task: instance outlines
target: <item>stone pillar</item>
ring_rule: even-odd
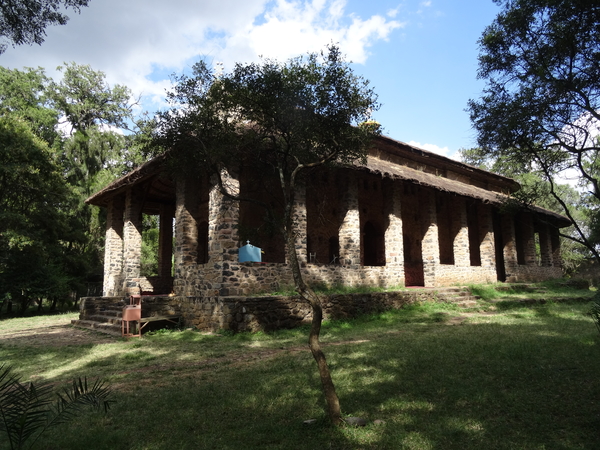
[[[159,232],[158,277],[165,278],[171,277],[172,271],[173,241],[173,226],[174,208],[170,205],[161,205],[159,219]]]
[[[358,197],[358,190],[356,176],[354,173],[348,173],[348,187],[342,201],[342,209],[343,219],[339,231],[340,253],[340,263],[343,265],[350,265],[359,266],[361,261],[360,254],[360,221]]]
[[[138,186],[134,186],[126,191],[124,221],[124,287],[125,295],[136,294],[140,293],[139,281],[141,261],[142,233],[142,200],[143,196],[141,190]]]
[[[548,230],[548,225],[544,223],[540,223],[539,226],[539,234],[538,232],[540,249],[541,265],[546,267],[550,267],[553,265],[552,254],[552,247],[551,238],[550,234]]]
[[[453,204],[452,225],[453,230],[458,230],[453,241],[454,265],[460,267],[470,266],[469,230],[467,220],[467,207],[465,199],[462,197],[455,197]]]
[[[480,252],[481,258],[481,263],[482,267],[495,267],[496,263],[495,258],[495,251],[493,229],[493,217],[490,205],[480,204],[478,205],[479,223],[479,236],[481,236]]]
[[[299,263],[306,263],[308,259],[307,256],[307,218],[306,195],[306,185],[299,185],[296,190],[295,197],[295,202],[293,214],[295,238],[295,246]]]
[[[516,277],[516,273],[518,265],[517,251],[516,248],[515,227],[514,218],[512,215],[503,214],[501,217],[502,240],[504,244],[503,255],[505,265],[506,281],[509,282],[513,282],[517,281]]]
[[[196,192],[197,184],[189,179],[179,179],[176,183],[175,232],[175,263],[176,269],[196,264],[197,258],[198,234],[197,224],[193,212],[193,208],[199,207],[195,202],[197,191]]]
[[[559,232],[559,228],[552,226],[550,226],[549,229],[550,238],[552,255],[552,263],[553,267],[562,267],[561,252],[561,246]]]
[[[524,253],[525,265],[530,266],[536,265],[536,257],[535,240],[533,223],[533,219],[531,213],[522,213],[518,216],[520,216],[521,222],[521,226],[523,242],[523,249]]]
[[[437,268],[440,263],[439,245],[437,219],[435,196],[433,191],[422,189],[419,196],[421,207],[421,217],[423,221],[423,226],[426,227],[422,243],[422,248],[424,279],[424,283],[425,287],[436,287],[436,282],[435,277]]]
[[[235,273],[230,270],[232,265],[238,263],[238,255],[239,239],[238,234],[239,212],[239,202],[223,195],[215,184],[209,194],[209,261],[214,272],[211,282],[212,290],[223,296],[239,294],[229,287],[228,277],[235,277]],[[222,172],[221,177],[229,193],[233,195],[239,195],[239,181],[231,176],[226,172]]]
[[[116,197],[110,200],[107,210],[107,220],[105,244],[104,267],[103,292],[103,296],[117,296],[122,295],[123,273],[123,239],[124,217],[124,201],[122,197]]]
[[[392,266],[395,268],[403,268],[403,243],[401,210],[402,206],[401,203],[402,185],[397,182],[391,184],[390,189],[386,194],[386,198],[389,206],[389,212],[388,216],[389,224],[385,234],[386,266]]]

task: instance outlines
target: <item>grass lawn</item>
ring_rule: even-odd
[[[69,331],[72,315],[0,320],[0,361],[12,365],[24,380],[48,381],[60,386],[79,376],[106,378],[113,388],[115,402],[108,414],[87,413],[43,436],[34,449],[462,449],[600,449],[600,334],[587,314],[588,300],[564,301],[570,297],[590,296],[579,291],[570,293],[554,291],[535,296],[546,303],[515,301],[522,293],[480,300],[476,306],[467,310],[444,304],[424,304],[351,321],[326,323],[321,337],[345,415],[365,417],[370,423],[365,427],[330,427],[325,416],[317,371],[306,345],[306,328],[266,334],[206,335],[193,331],[160,332],[137,339],[126,340],[89,333],[66,342],[53,339],[10,339],[47,329]],[[304,419],[318,419],[314,425],[304,425]]]

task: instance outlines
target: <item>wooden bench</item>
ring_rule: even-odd
[[[177,315],[170,315],[168,316],[158,316],[142,317],[139,321],[139,330],[140,334],[144,327],[153,322],[164,321],[172,323],[179,326],[181,316]]]

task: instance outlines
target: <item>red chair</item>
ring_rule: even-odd
[[[123,307],[122,324],[122,337],[140,337],[141,335],[140,323],[139,322],[141,319],[141,303],[136,305],[128,305]]]

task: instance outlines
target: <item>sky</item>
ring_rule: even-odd
[[[477,77],[478,39],[500,10],[492,0],[171,0],[90,0],[89,6],[78,13],[68,10],[69,21],[66,25],[49,27],[43,45],[10,47],[0,57],[0,65],[8,68],[43,67],[48,75],[58,81],[61,77],[56,68],[65,62],[90,65],[93,69],[104,72],[109,85],[124,84],[141,100],[139,110],[153,112],[165,107],[165,91],[171,86],[170,75],[188,73],[195,62],[203,60],[211,64],[223,64],[225,70],[231,70],[236,62],[257,62],[261,56],[284,61],[292,57],[322,50],[330,43],[337,43],[352,65],[355,73],[369,80],[383,106],[373,114],[387,136],[456,159],[458,149],[476,147],[476,137],[466,111],[468,99],[477,99],[484,85]]]

